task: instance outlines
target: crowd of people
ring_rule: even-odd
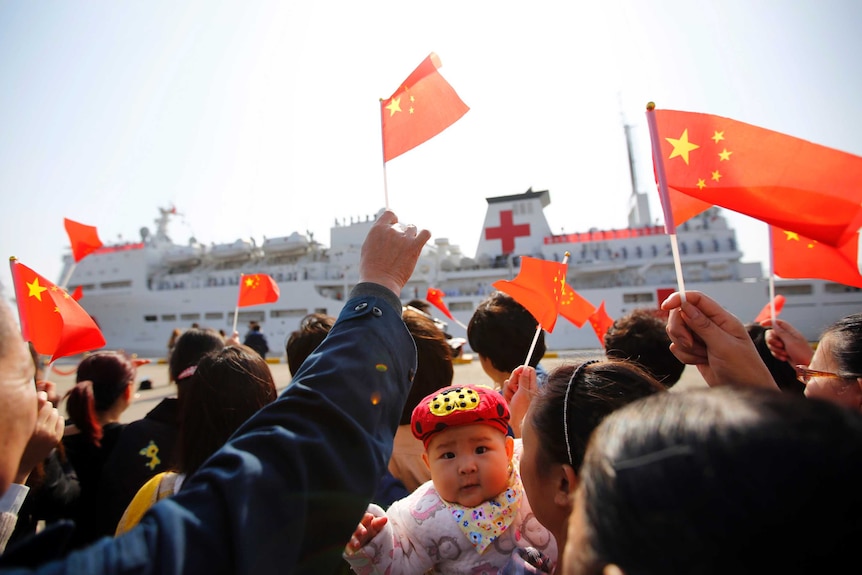
[[[430,232],[402,224],[387,210],[371,228],[362,249],[359,279],[338,318],[317,314],[306,317],[285,344],[292,381],[279,396],[263,352],[207,329],[187,329],[170,343],[169,374],[177,392],[133,424],[119,423],[131,400],[138,364],[117,352],[93,352],[79,362],[75,385],[64,399],[51,395],[7,305],[0,303],[0,513],[0,569],[13,573],[359,573],[551,573],[563,575],[703,573],[820,573],[854,564],[854,545],[862,530],[862,313],[848,316],[826,329],[815,347],[782,319],[747,327],[703,292],[672,293],[658,310],[636,310],[609,328],[603,355],[543,370],[544,338],[528,358],[537,323],[521,305],[504,293],[492,293],[473,314],[466,336],[488,378],[454,386],[451,338],[423,311],[398,299]],[[686,364],[696,366],[709,388],[674,388]],[[31,521],[46,518],[50,507],[51,523],[40,532]],[[65,399],[67,421],[57,407]]]

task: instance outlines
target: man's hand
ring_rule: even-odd
[[[359,271],[360,281],[376,283],[389,289],[398,296],[413,272],[422,248],[431,236],[428,230],[419,230],[413,225],[401,225],[393,212],[387,210],[379,217],[370,230],[362,247]]]
[[[62,439],[64,428],[64,421],[58,411],[48,399],[47,394],[40,390],[37,394],[37,417],[35,429],[24,451],[15,480],[16,483],[24,484],[32,471],[38,464],[46,459]]]
[[[669,350],[683,363],[695,365],[710,386],[733,384],[766,387],[778,389],[768,369],[761,359],[744,325],[734,316],[705,294],[695,291],[685,291],[686,303],[682,303],[679,292],[670,295],[661,305],[661,309],[670,311],[667,328],[672,343]]]

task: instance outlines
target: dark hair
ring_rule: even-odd
[[[605,564],[614,563],[627,573],[656,574],[697,573],[701,574],[818,573],[838,572],[856,560],[856,546],[862,535],[862,417],[856,412],[830,402],[760,389],[724,387],[654,395],[623,408],[606,418],[593,435],[581,472],[581,497],[587,525],[582,573],[600,573]]]
[[[685,368],[685,364],[678,360],[670,351],[671,340],[666,331],[666,320],[658,309],[639,308],[615,320],[604,336],[604,345],[607,357],[632,361],[637,363],[667,387],[673,386],[680,378]]]
[[[666,390],[664,386],[638,365],[624,360],[610,360],[594,363],[560,366],[550,372],[544,385],[540,388],[529,409],[530,424],[537,434],[539,449],[537,460],[545,464],[538,467],[546,470],[556,463],[569,463],[569,454],[576,474],[580,468],[589,438],[593,430],[609,413],[633,401]],[[568,427],[568,446],[565,431]],[[568,403],[564,402],[568,390]]]
[[[478,305],[469,322],[467,332],[468,341],[473,351],[487,358],[495,369],[508,373],[523,364],[531,345],[539,324],[529,311],[507,294],[500,292],[494,292]],[[535,367],[544,355],[546,350],[544,331],[541,331],[528,365]]]
[[[222,349],[225,345],[223,338],[213,329],[190,328],[182,333],[176,342],[169,360],[169,374],[172,381],[179,383],[178,379],[181,373],[190,367],[197,365],[200,358],[210,352]]]
[[[429,314],[431,310],[431,304],[425,300],[417,299],[413,299],[408,301],[406,305],[408,307],[412,307],[424,313]]]
[[[862,378],[862,313],[855,313],[847,316],[835,322],[824,331],[821,337],[821,341],[828,337],[830,341],[830,351],[837,364],[839,374]]]
[[[452,361],[452,350],[444,334],[433,320],[419,312],[407,309],[402,312],[402,317],[415,342],[417,353],[417,369],[401,416],[400,425],[410,425],[413,409],[428,395],[444,387],[451,385],[454,377],[454,367]]]
[[[285,347],[288,365],[291,375],[295,374],[305,360],[322,342],[328,334],[337,319],[324,313],[310,313],[303,318],[298,329],[293,331],[288,338]]]
[[[108,411],[133,383],[137,373],[136,365],[121,352],[105,351],[91,354],[82,359],[77,368],[76,385],[66,393],[66,410],[71,420],[90,443],[99,446],[102,435],[102,429],[97,414]]]
[[[758,323],[750,323],[745,326],[762,360],[770,372],[774,381],[782,391],[804,395],[805,385],[797,377],[794,367],[787,362],[779,359],[773,356],[767,345],[765,337],[768,330]]]
[[[275,400],[277,394],[271,371],[265,360],[255,351],[229,345],[200,359],[194,374],[185,384],[185,399],[181,407],[178,443],[178,465],[179,471],[190,475],[200,467],[206,459],[222,446],[236,429],[253,414],[265,405]]]

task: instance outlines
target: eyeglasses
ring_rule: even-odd
[[[858,376],[845,376],[830,372],[809,369],[807,365],[796,365],[795,368],[797,379],[807,386],[811,379],[815,377],[831,379],[851,379]]]

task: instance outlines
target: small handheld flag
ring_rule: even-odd
[[[51,356],[53,361],[61,357],[69,356],[103,347],[106,341],[97,324],[72,296],[14,258],[10,258],[10,263],[23,339],[32,343],[38,353]]]

